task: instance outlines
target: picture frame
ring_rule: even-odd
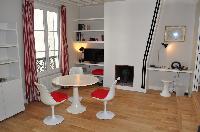
[[[186,30],[186,26],[165,26],[165,30],[164,39],[165,42],[184,42],[185,40]]]

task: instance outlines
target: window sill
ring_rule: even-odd
[[[38,73],[37,77],[38,75],[38,78],[40,78],[52,75],[60,73],[60,69],[58,68],[53,70],[47,71],[45,71]]]

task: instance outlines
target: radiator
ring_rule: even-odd
[[[57,78],[55,77],[61,76],[61,73],[55,73],[57,74],[46,75],[48,76],[43,76],[38,78],[39,83],[40,83],[46,86],[49,91],[54,91],[60,88],[59,86],[52,85],[52,79]]]

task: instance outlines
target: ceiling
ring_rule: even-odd
[[[125,1],[123,0],[62,0],[60,1],[64,1],[68,3],[69,4],[74,4],[78,6],[88,6],[95,5],[104,4],[104,2],[119,1]]]
[[[69,5],[82,6],[88,6],[101,5],[105,3],[106,2],[121,1],[127,1],[125,0],[37,0],[39,1],[47,3],[55,4],[59,4],[63,3],[62,4],[64,3]],[[175,2],[182,2],[197,3],[199,1],[200,1],[200,0],[173,0]],[[165,0],[163,1],[167,1],[169,0]]]
[[[69,4],[74,4],[80,6],[84,6],[97,5],[102,4],[106,2],[119,1],[126,1],[124,0],[61,0],[59,1],[66,2]],[[176,1],[179,2],[177,1],[181,2],[196,3],[199,1],[200,1],[200,0],[174,0],[172,1]],[[163,0],[166,1],[168,0]]]
[[[59,4],[63,3],[62,4],[64,3],[70,5],[83,6],[87,6],[100,5],[105,3],[105,2],[120,1],[126,1],[124,0],[36,0],[39,1],[52,4]]]

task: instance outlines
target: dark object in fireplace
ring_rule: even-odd
[[[121,78],[119,82],[118,80],[118,84],[117,82],[118,85],[127,86],[133,87],[134,73],[134,68],[133,66],[123,65],[116,65],[115,68],[115,77],[119,77]]]

